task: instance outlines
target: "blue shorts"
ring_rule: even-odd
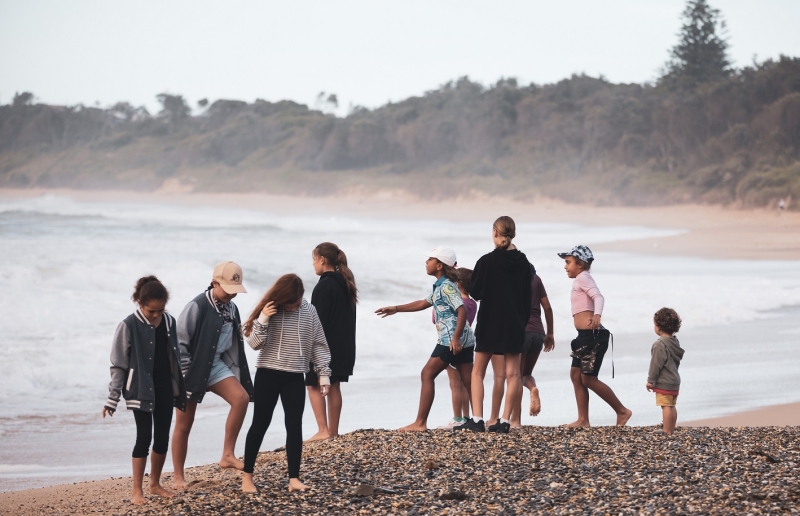
[[[229,377],[233,377],[235,376],[230,369],[221,358],[221,355],[216,355],[210,371],[208,385],[209,387]]]

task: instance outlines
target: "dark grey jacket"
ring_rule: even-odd
[[[121,395],[125,397],[127,409],[152,412],[154,408],[153,360],[155,353],[155,335],[156,327],[149,323],[138,309],[118,325],[112,344],[109,395],[104,407],[115,411]],[[186,392],[180,366],[180,354],[176,332],[176,321],[170,314],[164,313],[170,351],[169,355],[173,389],[173,405],[185,411],[186,403]]]
[[[192,401],[201,403],[207,388],[209,375],[216,353],[216,349],[223,324],[223,318],[216,306],[209,290],[193,299],[184,309],[178,319],[177,330],[182,369],[188,398]],[[244,341],[241,332],[241,318],[235,304],[231,303],[231,311],[233,330],[231,349],[222,354],[222,359],[242,385],[252,401],[253,397],[253,387],[244,349]]]
[[[655,388],[666,390],[680,390],[681,379],[678,370],[684,351],[680,346],[677,338],[674,336],[665,337],[661,336],[652,346],[651,351],[651,361],[647,379],[648,383],[652,383]]]

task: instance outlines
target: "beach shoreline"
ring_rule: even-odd
[[[777,428],[679,428],[673,436],[654,435],[654,427],[574,429],[529,426],[510,435],[443,431],[403,433],[379,430],[359,430],[330,441],[315,442],[304,446],[302,478],[313,490],[303,493],[287,493],[283,450],[259,453],[254,477],[261,493],[254,495],[241,494],[241,473],[208,465],[189,469],[190,488],[169,499],[147,495],[148,503],[138,507],[130,504],[131,478],[117,478],[0,494],[0,514],[83,514],[96,511],[113,514],[170,514],[255,513],[353,514],[365,509],[369,514],[466,513],[490,513],[502,510],[516,514],[548,513],[590,506],[605,513],[632,512],[768,513],[789,511],[800,503],[800,486],[791,481],[800,453],[789,444],[796,441],[800,427]],[[163,483],[168,487],[172,474],[164,474]],[[719,486],[720,474],[726,485]]]
[[[155,192],[75,190],[71,189],[0,189],[0,199],[31,198],[46,195],[65,196],[84,202],[115,202],[164,203],[196,207],[207,206],[253,210],[281,214],[308,214],[386,219],[430,219],[460,221],[491,221],[501,214],[512,216],[519,223],[567,223],[594,226],[644,226],[662,229],[677,229],[686,231],[673,236],[604,243],[594,246],[596,251],[606,251],[722,259],[759,260],[800,260],[800,213],[761,209],[741,209],[699,205],[682,205],[638,207],[575,205],[552,199],[537,198],[525,203],[513,199],[475,194],[471,197],[445,200],[426,200],[398,191],[365,192],[353,191],[340,195],[323,197],[274,195],[258,193],[194,193],[177,190],[163,190]]]

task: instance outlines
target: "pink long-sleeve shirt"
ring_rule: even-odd
[[[593,311],[593,314],[602,315],[604,304],[604,297],[600,292],[591,274],[587,271],[583,271],[575,277],[572,287],[571,294],[572,315],[586,311]]]

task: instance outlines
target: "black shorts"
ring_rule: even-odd
[[[526,332],[523,350],[523,354],[538,354],[542,352],[544,343],[545,335],[543,334],[532,332]]]
[[[595,357],[593,366],[590,372],[581,372],[588,376],[598,376],[603,360],[603,358],[608,348],[610,332],[603,327],[599,330],[578,330],[578,336],[571,343],[571,348],[573,352],[585,347],[584,353],[594,353]],[[578,357],[573,357],[571,367],[582,368],[582,360]]]
[[[305,374],[305,385],[314,387],[315,386],[319,386],[319,378],[313,368]],[[329,378],[331,385],[342,382],[348,382],[349,378],[349,375],[340,375],[332,374]]]
[[[454,354],[449,347],[437,344],[434,349],[431,355],[431,358],[438,358],[450,365],[465,364],[469,364],[473,363],[474,353],[474,347],[464,348],[457,354]]]

